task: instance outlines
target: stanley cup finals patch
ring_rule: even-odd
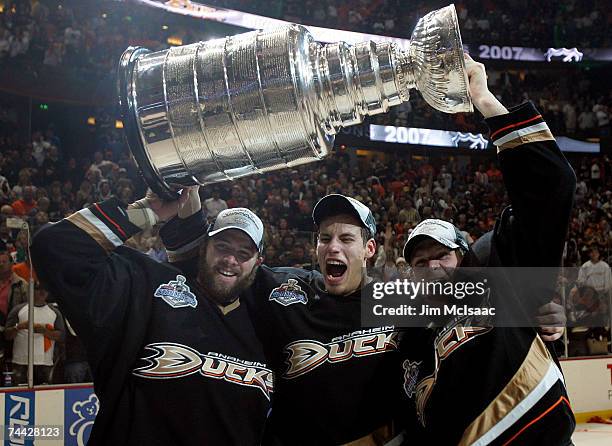
[[[180,308],[189,306],[195,308],[197,305],[197,300],[195,295],[190,291],[190,287],[186,283],[186,278],[181,275],[177,275],[176,280],[170,282],[165,284],[161,284],[155,291],[154,296],[162,298],[166,303],[174,308]]]
[[[306,294],[298,284],[298,281],[294,279],[288,279],[287,283],[283,283],[278,287],[273,289],[269,296],[269,301],[275,301],[283,306],[287,306],[296,303],[306,304],[308,300]]]

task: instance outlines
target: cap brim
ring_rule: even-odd
[[[445,246],[451,249],[456,249],[461,246],[447,239],[440,237],[432,235],[426,234],[418,234],[409,240],[405,245],[403,251],[403,256],[409,264],[410,263],[411,257],[412,252],[417,245],[422,241],[428,238],[432,239]]]
[[[363,225],[362,219],[359,213],[352,204],[346,197],[339,195],[330,195],[320,200],[315,206],[313,210],[313,218],[314,222],[318,227],[327,217],[343,214],[353,215],[360,223],[362,227]]]
[[[243,228],[241,227],[235,226],[229,225],[231,226],[226,226],[213,231],[208,232],[208,237],[212,237],[220,233],[229,229],[234,229],[239,230],[246,234],[253,242],[257,251],[259,251],[259,246],[260,246],[251,234]]]

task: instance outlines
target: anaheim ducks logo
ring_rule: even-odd
[[[149,379],[169,379],[185,377],[197,373],[208,378],[223,380],[240,385],[254,387],[260,389],[268,401],[273,390],[273,378],[272,371],[259,362],[245,361],[240,359],[214,352],[203,354],[187,346],[174,343],[153,343],[144,348],[153,352],[151,355],[141,358],[146,364],[133,370],[134,375]]]
[[[379,354],[391,351],[398,350],[399,332],[392,326],[357,331],[353,333],[335,338],[329,343],[324,344],[313,340],[297,341],[285,346],[285,352],[289,355],[285,362],[289,367],[283,376],[287,379],[292,379],[310,372],[324,363],[335,363],[345,361],[353,358]]]
[[[134,374],[153,379],[163,379],[186,376],[198,371],[201,365],[202,361],[199,353],[189,347],[178,344],[164,344],[163,343],[146,345],[146,349],[153,351],[152,355],[141,359],[148,362],[148,364],[133,371]]]
[[[460,324],[456,324],[441,332],[436,338],[434,342],[434,362],[433,373],[427,376],[415,383],[418,378],[418,368],[422,362],[411,362],[407,360],[403,362],[404,372],[404,390],[409,398],[415,397],[416,408],[418,417],[423,426],[426,424],[425,409],[437,381],[437,376],[443,361],[462,346],[466,345],[470,341],[481,335],[485,334],[491,331],[492,327],[478,327],[464,326]]]

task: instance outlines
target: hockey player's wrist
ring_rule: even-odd
[[[142,230],[150,229],[159,222],[159,218],[155,212],[150,208],[147,198],[142,199],[128,205],[125,211],[130,222]]]
[[[193,215],[197,213],[202,209],[201,202],[199,194],[199,186],[193,186],[185,189],[183,193],[189,194],[187,200],[179,205],[178,214],[179,219],[186,219]]]
[[[487,91],[486,94],[476,97],[472,97],[474,105],[484,117],[485,119],[500,115],[507,114],[508,112],[507,108],[502,104],[499,101],[491,92]]]

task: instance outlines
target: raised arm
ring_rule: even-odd
[[[131,236],[165,218],[170,218],[177,213],[178,203],[164,203],[154,197],[150,196],[124,209],[116,199],[94,204],[77,212],[55,224],[50,224],[39,231],[34,237],[32,248],[32,257],[35,269],[40,279],[58,299],[63,313],[69,318],[88,351],[88,355],[94,372],[109,372],[117,364],[113,360],[122,348],[124,337],[134,335],[131,329],[147,320],[151,300],[142,287],[145,262],[154,262],[145,255],[139,256],[127,255],[134,252],[121,245]]]
[[[491,138],[496,147],[505,184],[512,207],[504,212],[495,231],[496,239],[500,246],[504,266],[536,266],[557,267],[560,263],[576,187],[576,178],[572,168],[561,152],[545,121],[532,103],[528,102],[514,108],[506,109],[487,88],[485,67],[466,56],[466,64],[470,81],[470,91],[476,108],[483,114],[491,131]]]
[[[199,187],[188,188],[185,200],[180,206],[178,210],[178,215],[166,223],[160,230],[160,235],[168,253],[168,261],[189,276],[196,276],[198,268],[199,247],[207,232],[207,221],[205,212],[202,209],[199,193]]]

